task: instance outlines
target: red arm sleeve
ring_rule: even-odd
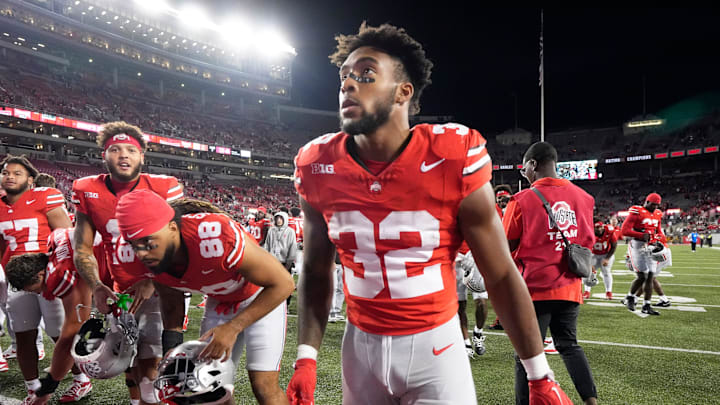
[[[622,234],[626,236],[634,237],[635,238],[642,239],[644,234],[643,232],[638,232],[634,230],[634,226],[637,222],[639,215],[631,213],[626,219],[623,223],[621,230]]]

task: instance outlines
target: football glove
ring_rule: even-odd
[[[529,386],[529,405],[573,405],[573,403],[559,385],[559,384],[550,378],[546,377],[538,380],[532,380],[528,382]]]
[[[290,405],[314,405],[314,395],[317,379],[316,371],[317,367],[316,360],[304,358],[296,361],[294,366],[295,371],[288,385],[286,393]]]

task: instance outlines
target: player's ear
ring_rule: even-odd
[[[398,85],[396,91],[395,100],[397,104],[402,104],[410,101],[414,94],[414,87],[411,82],[403,82]]]
[[[173,219],[168,225],[170,231],[175,232],[177,232],[179,229],[178,225]]]

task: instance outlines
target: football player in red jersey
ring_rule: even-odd
[[[209,345],[200,353],[200,358],[231,360],[237,365],[242,355],[243,346],[247,346],[246,366],[254,394],[260,404],[282,404],[288,402],[279,384],[279,369],[284,347],[286,318],[285,299],[293,292],[294,284],[291,276],[274,257],[255,243],[247,243],[248,237],[240,225],[211,204],[193,200],[179,200],[171,206],[150,190],[138,190],[125,195],[118,204],[116,213],[123,238],[128,240],[132,248],[121,255],[126,258],[134,251],[137,258],[148,268],[162,300],[165,328],[177,331],[182,321],[182,306],[177,304],[177,290],[207,294],[208,298],[201,326],[201,340],[210,340]],[[167,350],[182,342],[181,338],[163,348]]]
[[[11,257],[25,253],[46,252],[48,236],[53,229],[64,228],[72,226],[65,208],[65,199],[59,190],[52,188],[33,188],[34,180],[39,173],[26,157],[8,155],[0,164],[3,188],[7,195],[0,200],[0,231],[3,241],[2,266],[6,265]],[[9,319],[16,336],[18,362],[30,397],[39,386],[37,362],[38,354],[36,343],[41,315],[44,320],[46,333],[55,340],[60,335],[64,314],[61,300],[48,300],[36,294],[20,291],[10,291],[8,295],[7,308]]]
[[[339,68],[339,101],[342,132],[321,136],[300,149],[296,159],[296,185],[305,217],[304,232],[305,263],[299,281],[298,355],[294,374],[286,391],[292,404],[313,404],[316,381],[316,360],[330,311],[335,249],[339,252],[343,267],[348,320],[342,344],[343,403],[362,404],[425,402],[454,404],[476,403],[475,389],[458,322],[454,259],[463,239],[467,241],[513,345],[528,368],[535,398],[551,398],[550,391],[563,392],[552,380],[529,293],[510,256],[495,206],[495,199],[490,181],[492,164],[480,133],[458,124],[409,126],[409,115],[419,112],[419,97],[430,81],[431,62],[427,59],[421,45],[400,28],[386,24],[373,28],[363,23],[358,34],[338,36],[337,52],[330,57]]]
[[[495,187],[494,189],[496,197],[496,207],[498,214],[502,218],[505,210],[512,194],[512,190],[510,186],[506,184],[502,184]],[[497,315],[492,325],[489,326],[488,329],[495,330],[504,330]],[[484,309],[485,317],[487,317],[487,305],[485,301],[485,307]],[[477,319],[477,312],[476,313],[476,321]]]
[[[56,342],[48,375],[41,380],[41,386],[27,402],[34,405],[47,403],[62,379],[72,368],[74,379],[70,387],[60,399],[59,403],[74,402],[88,395],[92,389],[92,385],[88,377],[74,366],[71,349],[75,334],[79,331],[84,321],[88,319],[92,302],[91,289],[77,273],[73,261],[73,251],[71,242],[73,229],[60,228],[53,231],[48,240],[49,253],[30,253],[12,257],[6,268],[9,283],[17,289],[39,294],[49,300],[60,299],[67,315],[64,320],[59,338]]]
[[[649,193],[643,206],[633,206],[629,208],[629,214],[622,226],[622,234],[631,238],[628,249],[632,267],[637,276],[631,285],[630,291],[624,300],[629,311],[634,311],[636,304],[634,292],[642,286],[644,290],[644,301],[642,309],[642,313],[653,315],[659,315],[658,311],[654,310],[651,305],[651,300],[653,288],[653,280],[657,270],[657,262],[651,258],[651,253],[648,249],[649,242],[656,238],[660,239],[664,237],[661,226],[662,211],[658,209],[661,202],[661,196],[656,193]]]
[[[258,245],[263,246],[267,232],[272,225],[270,220],[267,217],[267,209],[261,206],[257,208],[254,219],[251,219],[248,223],[248,231],[255,240]]]
[[[599,269],[601,269],[606,292],[606,299],[612,300],[612,268],[615,258],[614,254],[617,246],[617,241],[614,230],[611,226],[606,226],[603,222],[598,220],[594,225],[595,240],[593,245],[592,252],[594,256],[593,271],[595,272]]]
[[[120,236],[115,210],[119,198],[133,190],[150,189],[169,201],[183,197],[183,188],[174,177],[141,173],[146,143],[138,127],[120,121],[105,124],[97,137],[97,143],[103,150],[103,159],[109,173],[77,179],[73,184],[72,199],[76,207],[76,224],[74,238],[74,261],[78,272],[93,290],[95,304],[100,312],[109,313],[108,299],[116,300],[115,292],[133,292],[135,301],[131,310],[135,315],[140,332],[137,355],[131,368],[132,378],[139,388],[142,403],[157,403],[154,393],[153,382],[157,373],[157,366],[162,355],[161,318],[159,301],[149,281],[141,282],[143,275],[134,273],[120,263],[115,253],[115,248]],[[99,276],[98,263],[93,253],[93,243],[96,231],[101,234],[105,253],[106,265],[113,281],[113,289],[105,285]]]

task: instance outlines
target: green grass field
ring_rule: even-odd
[[[661,273],[660,280],[673,303],[672,307],[659,309],[661,316],[642,318],[621,306],[619,300],[625,295],[634,276],[625,270],[624,257],[626,246],[620,245],[614,266],[614,301],[605,301],[602,280],[593,290],[593,297],[581,309],[577,333],[593,370],[601,404],[701,404],[720,403],[720,276],[720,250],[700,249],[694,255],[686,245],[673,247],[673,267]],[[488,353],[471,361],[479,404],[510,404],[514,402],[513,384],[514,374],[513,350],[504,334],[490,331],[487,340]],[[341,404],[340,344],[345,323],[329,324],[319,359],[316,404]],[[127,392],[121,379],[94,382],[94,391],[80,404],[129,404]],[[26,395],[16,360],[10,360],[10,372],[0,374],[0,395],[21,400]],[[288,320],[288,333],[280,380],[282,387],[286,386],[292,374],[291,368],[296,352],[296,317],[291,315]],[[561,385],[575,403],[581,403],[560,357],[552,355],[549,360]],[[238,404],[255,403],[245,371],[238,373],[235,396]],[[193,306],[187,340],[197,337],[202,310]],[[51,355],[39,363],[42,368],[49,366]],[[9,337],[0,338],[3,349],[9,344]],[[57,391],[62,392],[71,381],[65,380]],[[46,338],[46,350],[50,353],[53,344]],[[469,312],[470,326],[474,326],[474,315]],[[489,324],[496,316],[491,310],[488,319]],[[293,301],[290,314],[297,313]],[[193,304],[197,304],[201,297],[193,297]]]

